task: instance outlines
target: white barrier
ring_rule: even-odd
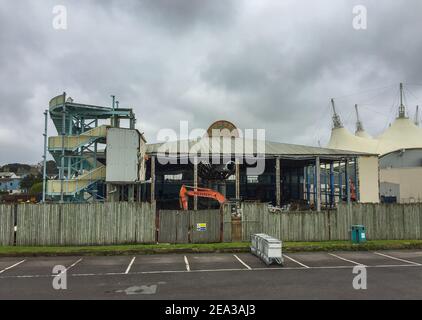
[[[284,261],[282,254],[282,241],[272,237],[266,234],[255,234],[251,236],[251,252],[262,259],[267,265],[269,265],[275,262],[282,265]]]

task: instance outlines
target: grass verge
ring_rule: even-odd
[[[70,256],[68,255],[87,256],[128,255],[170,253],[220,253],[229,252],[233,253],[249,251],[249,242],[237,242],[235,243],[190,244],[162,244],[140,245],[97,246],[69,247],[28,247],[0,246],[0,256]],[[369,241],[363,244],[356,245],[346,241],[305,242],[283,242],[283,248],[284,252],[303,252],[326,251],[361,251],[380,250],[403,249],[422,249],[422,240],[381,240],[377,241]]]

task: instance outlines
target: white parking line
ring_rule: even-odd
[[[402,259],[385,254],[377,252],[374,252],[374,254],[395,260],[400,261],[405,263],[414,265],[421,266],[421,264],[414,262],[408,260]]]
[[[65,272],[69,271],[71,269],[83,260],[83,258],[80,258],[80,259],[73,263],[73,264],[66,268]]]
[[[133,257],[128,266],[125,272],[125,274],[128,274],[136,258],[137,257]]]
[[[244,268],[222,269],[213,269],[189,270],[183,270],[149,271],[133,272],[129,274],[122,273],[100,273],[96,274],[92,273],[84,274],[72,274],[69,276],[76,277],[106,276],[129,276],[147,274],[159,274],[192,273],[202,273],[225,272],[234,272],[245,271],[243,272],[258,271],[262,272],[269,271],[287,271],[294,270],[306,272],[314,270],[335,269],[350,269],[354,266],[327,266],[325,267],[311,267],[307,268],[301,267],[291,267],[269,268],[253,268],[250,270]],[[0,279],[8,279],[31,278],[45,278],[54,277],[58,275],[43,275],[32,275],[0,276]],[[418,268],[422,267],[422,265],[374,265],[372,266],[365,266],[368,268],[387,268]]]
[[[295,263],[300,265],[305,268],[309,269],[310,267],[290,257],[284,254],[283,255],[284,257],[294,262]]]
[[[243,261],[236,255],[234,254],[233,256],[243,265],[249,270],[253,269]]]
[[[352,263],[353,264],[361,266],[365,266],[364,264],[356,262],[357,261],[353,261],[342,257],[332,253],[327,253],[330,255],[341,260]]]
[[[0,271],[0,275],[1,274],[7,271],[8,270],[9,270],[21,264],[27,260],[23,260],[10,266]]]
[[[190,267],[189,262],[186,255],[185,257],[184,255],[185,266],[186,264],[186,270],[189,271],[190,271]]]

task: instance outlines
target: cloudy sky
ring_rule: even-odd
[[[110,106],[110,94],[116,94],[122,106],[135,108],[140,130],[144,131],[149,142],[155,142],[160,128],[178,128],[180,120],[188,120],[191,128],[207,128],[214,120],[229,119],[241,128],[265,128],[268,140],[312,145],[327,144],[331,122],[329,99],[335,97],[342,120],[349,129],[354,130],[354,103],[360,103],[365,127],[372,135],[381,132],[395,116],[399,81],[405,82],[409,113],[413,117],[415,105],[422,102],[422,41],[420,36],[422,5],[421,0],[384,0],[380,1],[320,0],[126,0],[122,1],[104,0],[68,1],[0,0],[0,164],[15,162],[35,163],[41,160],[43,141],[43,113],[51,97],[66,91],[75,101]],[[353,6],[363,3],[367,8],[367,30],[353,29]],[[52,27],[55,5],[64,5],[67,10],[67,30],[57,30]],[[48,134],[57,134],[50,122]]]

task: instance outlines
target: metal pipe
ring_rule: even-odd
[[[235,163],[235,189],[236,199],[239,200],[240,198],[240,163],[239,159],[236,158]]]
[[[339,184],[339,202],[342,202],[343,200],[342,196],[343,194],[343,190],[342,186],[343,188],[342,169],[342,163],[340,160],[339,165],[339,180],[338,178]]]
[[[349,160],[347,157],[345,167],[345,175],[346,191],[347,203],[349,204],[351,199],[350,195],[350,191],[349,170]]]
[[[151,156],[151,202],[152,204],[155,200],[155,184],[156,180],[155,171],[155,156]]]
[[[320,180],[320,157],[316,157],[315,162],[315,185],[316,191],[315,189],[316,197],[316,208],[319,213],[321,210],[321,203]]]
[[[81,147],[80,150],[80,158],[81,156],[80,165],[80,171],[82,174],[83,170],[83,161],[84,163],[83,159],[83,155],[84,147]],[[84,133],[85,131],[85,119],[82,117],[80,122],[81,126],[81,133]]]
[[[194,190],[197,191],[198,185],[198,160],[196,156],[194,159]],[[198,209],[198,198],[196,194],[195,193],[194,200],[194,210],[197,211]]]
[[[111,125],[112,127],[116,127],[116,118],[114,114],[113,114],[111,118]],[[115,109],[115,95],[111,95],[112,101],[112,110],[114,113]]]
[[[359,172],[358,163],[358,158],[355,158],[354,161],[354,172],[355,170],[354,179],[355,183],[356,201],[359,202],[360,200],[360,190],[359,181],[359,177],[358,170]]]
[[[334,163],[331,163],[330,166],[330,206],[333,207],[335,202],[335,185],[334,168]]]
[[[308,165],[306,168],[306,184],[307,198],[308,204],[310,204],[311,198],[311,191],[310,178],[309,169],[310,169]]]
[[[276,185],[276,204],[279,208],[281,205],[281,174],[280,159],[278,156],[276,159],[276,175],[275,179]]]
[[[43,187],[42,198],[42,202],[45,203],[46,195],[46,182],[47,172],[46,168],[47,164],[47,133],[48,117],[48,113],[46,109],[44,113],[45,118],[45,122],[44,135],[43,133],[44,139],[44,143],[43,162]]]
[[[69,158],[68,159],[68,164],[67,179],[69,180],[72,176],[72,163],[73,158],[71,157]],[[73,129],[72,131],[73,123],[72,116],[73,115],[69,114],[69,123],[68,134],[70,137],[73,133]]]
[[[65,105],[66,97],[66,93],[64,93],[64,99],[62,111],[62,128],[61,132],[62,138],[62,145],[61,164],[60,177],[61,181],[60,196],[60,202],[63,203],[64,199],[64,175],[65,155],[65,151],[64,147],[65,143],[65,137],[66,117],[66,103]]]
[[[324,183],[325,191],[324,189],[325,201],[325,206],[327,206],[328,202],[328,178],[327,169],[327,165],[325,162],[324,167]]]
[[[403,98],[403,83],[400,83],[400,99],[399,114],[399,118],[405,118],[406,116],[405,108]]]
[[[313,198],[313,202],[316,206],[317,203],[316,198],[317,200],[316,187],[316,171],[317,169],[315,165],[313,165],[313,177],[312,192]]]

